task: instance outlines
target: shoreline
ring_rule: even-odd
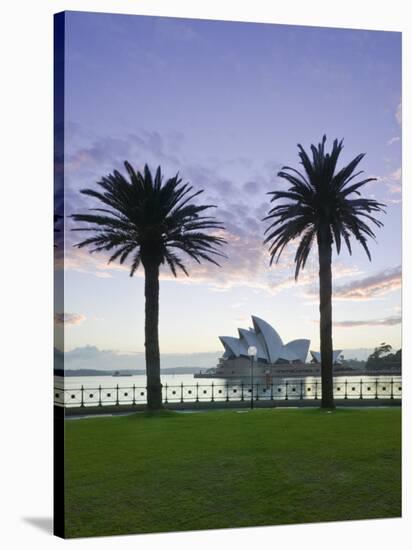
[[[380,376],[402,376],[402,371],[400,370],[388,370],[376,371],[356,370],[358,371],[347,370],[337,371],[333,372],[333,377],[351,376],[369,376],[373,377]],[[280,371],[270,374],[270,379],[275,380],[278,378],[296,378],[317,377],[321,377],[321,371],[319,367],[315,372],[307,370],[298,372],[294,371]],[[194,378],[207,379],[245,379],[250,378],[248,374],[243,375],[235,374],[232,375],[228,374],[206,373],[193,374]],[[259,375],[255,374],[253,378],[266,379],[266,375]]]
[[[196,379],[247,379],[250,377],[249,373],[241,374],[225,374],[201,372],[197,373],[182,373],[170,372],[165,371],[161,371],[161,376],[178,376],[185,375],[192,376]],[[361,370],[341,370],[333,372],[333,377],[346,376],[402,376],[402,369],[371,371]],[[77,378],[104,377],[118,379],[129,378],[135,376],[146,376],[145,372],[114,376],[112,374],[104,372],[94,373],[63,373],[59,368],[58,372],[54,372],[54,377],[65,378]],[[289,377],[287,378],[292,378],[321,377],[321,370],[320,369],[303,370],[297,373],[295,369],[290,371],[284,370],[280,370],[270,376],[272,379]],[[267,375],[261,375],[255,372],[254,378],[265,379]]]

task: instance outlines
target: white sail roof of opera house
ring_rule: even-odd
[[[253,328],[247,329],[238,328],[239,338],[228,336],[218,336],[225,349],[224,358],[231,358],[244,356],[247,357],[247,351],[250,346],[255,346],[257,349],[257,359],[263,361],[270,363],[274,363],[279,360],[305,362],[309,351],[310,340],[306,339],[297,339],[284,344],[278,332],[266,321],[256,316],[252,316]]]

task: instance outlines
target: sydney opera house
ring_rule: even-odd
[[[310,344],[310,339],[296,339],[284,344],[278,333],[269,323],[258,317],[252,316],[253,327],[248,329],[238,329],[238,337],[226,336],[218,336],[224,348],[224,353],[216,367],[209,370],[210,374],[227,377],[240,376],[248,376],[250,372],[250,359],[248,355],[248,350],[252,345],[257,351],[254,364],[255,376],[291,374],[317,374],[320,367],[320,352],[310,351],[312,362],[307,364]],[[341,349],[333,352],[333,361],[337,362]]]

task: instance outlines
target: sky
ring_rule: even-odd
[[[197,190],[204,189],[201,201],[218,205],[214,214],[226,226],[226,258],[219,267],[187,261],[190,276],[174,278],[170,272],[161,272],[160,297],[160,346],[163,366],[213,366],[223,350],[217,335],[237,336],[237,328],[251,326],[251,314],[264,318],[276,328],[284,342],[297,338],[309,338],[313,350],[319,350],[317,256],[315,247],[297,283],[294,279],[294,245],[287,249],[277,265],[269,267],[269,253],[262,240],[266,225],[262,220],[270,208],[268,192],[286,187],[276,174],[284,164],[298,168],[297,143],[309,148],[326,134],[330,147],[334,138],[345,139],[341,165],[361,153],[367,153],[359,168],[377,180],[364,187],[364,195],[385,202],[388,212],[380,217],[385,227],[376,230],[376,242],[370,243],[372,262],[356,243],[351,257],[345,250],[333,257],[333,287],[334,349],[371,349],[384,341],[399,349],[401,339],[401,34],[390,32],[72,12],[66,12],[65,71],[64,246],[57,251],[57,270],[64,266],[65,304],[56,317],[57,326],[64,327],[64,352],[84,359],[84,367],[114,368],[122,358],[138,369],[144,365],[144,300],[142,271],[130,279],[127,266],[107,263],[107,257],[73,247],[82,235],[70,231],[75,225],[69,216],[97,205],[79,192],[81,188],[95,188],[97,180],[117,169],[122,171],[126,159],[138,170],[147,163],[154,171],[159,164],[167,178],[178,173]]]

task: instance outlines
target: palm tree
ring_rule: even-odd
[[[216,256],[224,256],[217,249],[227,241],[213,232],[224,229],[220,223],[205,213],[215,205],[196,205],[192,201],[201,194],[202,190],[194,192],[189,184],[183,184],[178,175],[164,181],[159,165],[154,177],[146,164],[143,173],[134,170],[130,163],[124,162],[128,178],[116,171],[97,182],[100,190],[84,189],[80,192],[103,203],[104,208],[93,208],[91,214],[76,214],[72,216],[76,221],[91,224],[86,227],[79,227],[74,230],[92,232],[92,236],[77,244],[78,248],[91,247],[90,252],[111,251],[110,262],[117,260],[122,264],[130,257],[130,276],[134,275],[140,264],[142,264],[145,276],[145,351],[147,382],[147,407],[153,410],[161,408],[162,402],[158,329],[159,307],[159,267],[166,264],[175,277],[179,269],[188,276],[188,272],[179,254],[183,253],[199,263],[204,260],[217,265]],[[211,235],[204,230],[213,230]]]
[[[302,146],[298,144],[300,162],[303,166],[304,173],[285,165],[277,175],[291,184],[287,191],[273,191],[271,201],[276,203],[264,219],[272,222],[265,232],[267,236],[264,243],[270,243],[270,264],[278,261],[286,245],[295,239],[299,239],[295,257],[295,280],[297,280],[300,270],[304,268],[313,243],[317,241],[319,261],[320,331],[322,393],[322,408],[333,408],[332,321],[332,245],[335,244],[337,253],[340,253],[342,239],[351,255],[351,236],[362,245],[370,261],[371,257],[366,239],[376,237],[367,222],[380,227],[384,225],[371,214],[384,211],[384,205],[372,199],[361,198],[359,190],[365,184],[377,178],[370,178],[354,181],[363,171],[354,172],[365,154],[360,154],[338,171],[337,164],[344,143],[335,139],[331,152],[325,154],[326,135],[317,147],[311,144],[312,160]]]

